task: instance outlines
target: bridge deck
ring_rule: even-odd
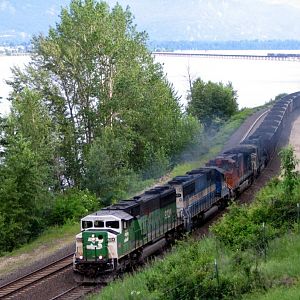
[[[259,60],[269,60],[290,61],[299,61],[300,63],[300,54],[277,54],[263,55],[235,54],[223,54],[201,53],[191,53],[169,52],[153,52],[151,53],[155,56],[164,56],[185,57],[213,58],[228,59],[238,59]]]

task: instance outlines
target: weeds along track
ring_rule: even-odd
[[[20,297],[21,293],[25,293],[29,290],[33,288],[38,284],[42,283],[50,278],[69,270],[72,268],[72,261],[73,253],[72,253],[56,261],[26,275],[10,282],[0,287],[0,299],[17,299]]]

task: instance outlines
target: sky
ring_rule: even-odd
[[[129,5],[134,16],[139,30],[147,30],[150,40],[216,40],[265,39],[300,39],[300,0],[118,0],[123,7]],[[50,25],[54,26],[58,22],[61,9],[69,4],[71,0],[0,0],[0,37],[15,36],[26,39],[40,32],[47,33]],[[115,5],[117,0],[106,0],[111,6]]]
[[[260,1],[265,2],[267,3],[276,5],[280,4],[292,6],[296,8],[300,8],[300,1],[298,0],[262,0]]]

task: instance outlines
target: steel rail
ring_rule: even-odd
[[[82,298],[82,297],[91,292],[99,289],[99,285],[95,286],[78,285],[69,289],[50,299],[51,300],[74,300]]]
[[[0,299],[7,299],[7,297],[17,293],[27,288],[30,288],[30,286],[35,284],[38,282],[72,266],[72,262],[71,258],[73,257],[73,253],[60,259],[34,271],[21,277],[14,280],[0,287]]]

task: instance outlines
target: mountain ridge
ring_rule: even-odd
[[[182,40],[192,41],[197,40],[208,40],[215,41],[255,39],[264,40],[276,39],[277,40],[300,39],[300,6],[292,5],[294,2],[282,0],[212,0],[208,1],[202,0],[155,0],[149,1],[127,0],[109,0],[108,3],[112,8],[117,2],[125,8],[127,4],[135,18],[138,30],[145,30],[149,35],[149,39],[158,41],[167,40],[177,41]],[[62,7],[66,7],[71,0],[49,0],[45,1],[31,0],[23,0],[21,5],[19,0],[0,0],[0,42],[4,39],[19,39],[28,40],[35,34],[43,33],[47,34],[50,26],[54,26],[59,20],[59,15]]]

